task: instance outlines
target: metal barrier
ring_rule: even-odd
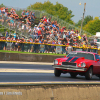
[[[28,30],[22,27],[25,27],[25,24],[20,23],[22,22],[17,21],[14,19],[9,19],[9,17],[4,15],[1,15],[0,18],[0,24],[2,25],[3,29],[9,29],[9,34],[12,35],[13,35],[14,32],[16,32],[18,36],[20,36],[24,35],[28,37]]]
[[[27,52],[42,53],[54,53],[63,54],[67,54],[68,52],[66,48],[68,48],[69,45],[64,45],[52,44],[38,43],[24,42],[10,41],[3,40],[1,41],[0,42],[0,50],[5,50],[18,51]],[[96,48],[90,48],[88,47],[86,48],[73,46],[73,51],[86,51],[91,52],[98,53],[98,49]]]

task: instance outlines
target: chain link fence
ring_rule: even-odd
[[[24,9],[16,7],[8,7],[7,5],[7,8],[12,8],[16,9],[17,14],[20,16],[21,16],[21,12],[24,10],[28,10],[34,12],[35,12],[35,17],[40,19],[41,18],[44,16],[48,17],[46,18],[51,18],[51,21],[57,21],[61,27],[65,26],[67,30],[68,29],[72,29],[77,30],[80,32],[80,28],[79,27],[75,27],[75,26],[59,18],[60,17],[53,16],[49,14],[44,11],[32,10],[31,8],[29,9],[22,8]],[[12,30],[13,30],[21,34],[22,36],[24,32],[24,36],[25,34],[27,37],[27,33],[25,32],[27,32],[25,29],[23,33],[22,29],[20,32],[18,29],[18,27],[12,28],[13,27],[9,27],[11,31]],[[92,35],[92,34],[83,30],[82,31],[81,35],[86,34],[87,36],[88,37]],[[7,23],[3,24],[8,28]],[[15,21],[17,27],[18,22]]]

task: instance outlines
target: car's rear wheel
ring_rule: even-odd
[[[75,73],[70,73],[70,74],[72,78],[76,78],[77,74]]]
[[[61,73],[61,71],[55,68],[54,70],[54,74],[56,77],[60,77]]]
[[[85,74],[85,78],[88,80],[90,80],[91,79],[93,74],[93,70],[91,66]]]

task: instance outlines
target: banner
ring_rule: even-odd
[[[76,51],[82,51],[82,48],[76,48]]]
[[[56,46],[56,53],[62,53],[62,46]]]
[[[45,45],[42,45],[41,43],[40,48],[40,52],[44,52],[45,49]]]
[[[6,48],[7,50],[11,50],[12,43],[11,42],[7,42],[7,47]]]

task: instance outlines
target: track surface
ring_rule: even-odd
[[[49,64],[44,65],[42,64],[36,63],[38,64],[31,64],[33,63],[29,64],[31,63],[24,64],[19,62],[19,65],[18,63],[16,64],[17,63],[10,64],[12,63],[8,63],[2,62],[4,63],[0,63],[0,82],[49,82],[47,81],[51,82],[49,81],[54,82],[79,82],[77,81],[82,82],[88,82],[90,81],[97,82],[99,81],[100,83],[100,79],[98,77],[94,76],[93,76],[92,80],[85,80],[85,77],[83,76],[79,76],[79,74],[76,78],[72,78],[71,79],[70,74],[66,73],[68,74],[61,74],[61,76],[59,77],[55,77],[53,73],[53,69],[51,65]]]

